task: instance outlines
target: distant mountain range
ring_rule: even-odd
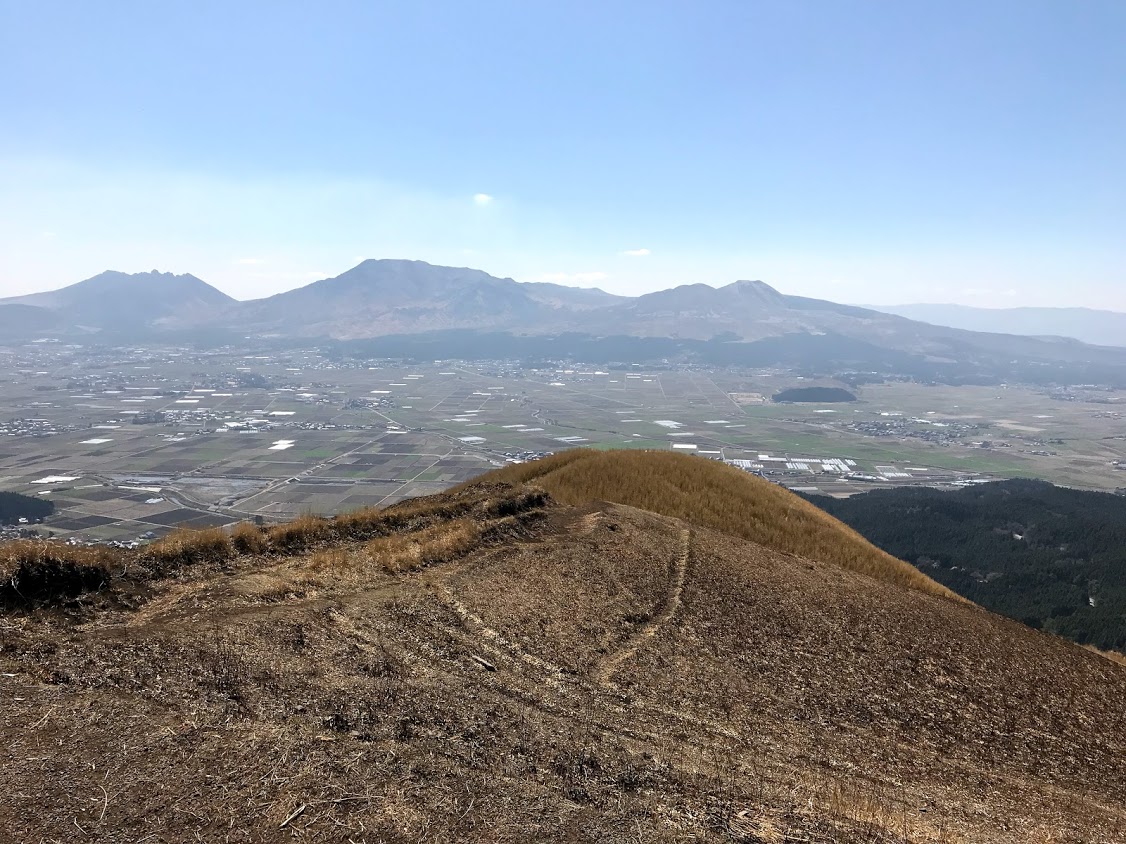
[[[19,320],[36,332],[45,328],[67,328],[80,331],[126,330],[130,328],[172,328],[204,322],[237,305],[237,301],[192,275],[154,272],[131,274],[109,271],[61,289],[0,300],[0,326],[9,326]]]
[[[1036,336],[1056,336],[1076,339],[1089,344],[1111,346],[1126,346],[1126,313],[1084,308],[1045,308],[1027,307],[992,309],[946,304],[911,304],[891,306],[871,306],[872,309],[936,325],[979,331]]]
[[[498,278],[476,269],[435,266],[417,260],[366,260],[343,274],[263,299],[238,302],[191,275],[105,273],[59,290],[0,301],[0,330],[12,338],[45,332],[116,340],[221,341],[253,339],[285,343],[337,343],[342,349],[382,356],[576,358],[592,361],[691,360],[714,364],[803,367],[815,371],[899,374],[945,381],[1126,382],[1126,350],[1099,347],[1060,337],[1029,337],[940,326],[877,310],[782,294],[762,281],[740,281],[718,288],[694,283],[635,297],[616,296],[602,291]]]

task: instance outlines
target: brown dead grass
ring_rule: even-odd
[[[0,544],[0,577],[9,578],[23,563],[40,563],[61,562],[79,566],[104,567],[110,564],[116,556],[109,549],[98,547],[69,546],[62,543],[34,540],[17,540]]]
[[[482,535],[472,525],[475,521],[496,526],[510,517],[536,510],[548,503],[548,496],[540,490],[514,490],[509,486],[477,485],[467,491],[405,501],[384,509],[366,508],[329,518],[307,514],[287,523],[264,527],[244,522],[230,528],[182,529],[137,550],[74,546],[55,541],[25,540],[0,544],[0,605],[45,605],[67,600],[102,588],[111,578],[127,572],[138,577],[157,579],[198,567],[235,565],[239,558],[283,558],[318,553],[317,571],[330,569],[325,560],[340,557],[339,564],[348,556],[336,547],[342,544],[373,541],[388,571],[403,571],[450,557]]]
[[[310,556],[308,567],[311,572],[346,577],[369,565],[387,573],[396,574],[415,571],[426,566],[450,560],[471,550],[482,537],[483,530],[480,524],[472,519],[464,518],[431,525],[415,531],[375,537],[356,549],[332,545],[316,551]]]
[[[346,550],[338,547],[330,547],[313,553],[309,561],[309,570],[318,573],[330,573],[337,574],[341,573],[350,566],[351,558]]]
[[[31,540],[18,540],[0,545],[0,607],[10,605],[34,604],[46,600],[57,601],[70,599],[82,593],[100,589],[110,580],[112,570],[120,563],[110,549],[95,547],[91,548],[70,546],[62,543]]]
[[[241,522],[233,528],[230,535],[232,545],[237,552],[248,554],[261,554],[268,550],[269,544],[264,529],[256,525],[246,522]]]
[[[474,546],[481,535],[481,529],[477,522],[464,518],[428,527],[416,532],[375,538],[367,543],[364,550],[366,557],[373,563],[390,573],[397,573],[416,570],[425,566],[451,559],[464,553]]]
[[[297,552],[329,536],[332,530],[330,521],[321,517],[310,515],[303,515],[292,521],[270,527],[266,533],[269,546],[281,552]]]
[[[835,563],[853,571],[929,593],[962,600],[952,592],[904,562],[875,547],[850,528],[784,488],[717,461],[666,452],[626,450],[604,452],[575,448],[538,461],[509,466],[485,475],[480,481],[536,484],[561,502],[580,505],[602,500],[629,505],[721,531],[774,549],[812,559]]]
[[[208,528],[199,530],[185,529],[178,529],[171,534],[145,547],[143,553],[144,559],[161,565],[173,567],[203,562],[216,562],[228,559],[235,554],[230,535],[222,528]]]

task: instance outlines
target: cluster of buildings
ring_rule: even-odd
[[[549,451],[506,451],[502,453],[508,463],[522,463],[532,461],[552,455],[555,452]]]
[[[889,415],[875,419],[852,420],[844,423],[842,427],[852,432],[874,437],[912,438],[940,445],[949,445],[962,442],[962,438],[984,428],[980,424],[961,422],[945,422],[916,418]]]
[[[0,423],[0,436],[12,436],[45,437],[65,433],[69,433],[79,430],[78,426],[61,424],[52,420],[44,418],[17,418]]]

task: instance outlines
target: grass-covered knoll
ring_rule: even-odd
[[[853,530],[787,490],[735,468],[716,461],[661,451],[596,451],[576,448],[530,463],[515,464],[485,475],[481,480],[536,484],[564,503],[579,505],[595,501],[609,501],[647,510],[746,539],[776,550],[839,565],[883,580],[953,598],[955,594],[906,563],[875,547]]]

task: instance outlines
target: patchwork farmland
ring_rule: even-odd
[[[308,513],[329,514],[442,490],[499,465],[573,447],[669,449],[729,462],[801,491],[843,495],[878,486],[904,484],[961,485],[989,478],[1037,474],[1082,487],[1114,489],[1125,457],[1117,395],[1101,391],[1055,396],[1052,414],[1043,412],[1044,395],[1022,388],[936,388],[900,383],[874,384],[858,390],[859,401],[826,405],[773,404],[768,397],[804,381],[795,374],[696,369],[596,368],[566,363],[532,366],[509,362],[442,361],[416,365],[384,360],[342,360],[317,352],[200,352],[141,348],[98,350],[48,344],[1,349],[0,395],[8,416],[0,421],[0,488],[51,499],[56,512],[35,529],[86,541],[140,542],[184,525],[201,528],[255,517],[270,522]]]

